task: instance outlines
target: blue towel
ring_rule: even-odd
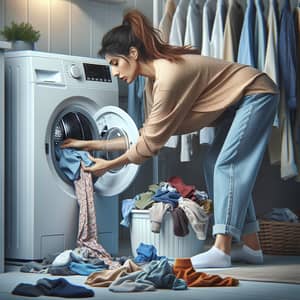
[[[84,165],[88,167],[92,165],[94,163],[89,159],[88,155],[88,151],[81,151],[71,148],[69,148],[61,149],[58,145],[55,149],[56,155],[59,161],[59,166],[65,175],[72,181],[79,179],[80,175],[80,171],[81,161],[83,161]]]

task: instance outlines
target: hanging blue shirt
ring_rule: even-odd
[[[296,110],[296,46],[295,27],[294,22],[293,15],[291,11],[290,4],[289,0],[285,0],[284,6],[282,10],[280,22],[279,43],[279,61],[281,80],[283,86],[280,88],[284,88],[288,106],[290,110]]]
[[[144,121],[144,90],[145,80],[143,76],[138,76],[133,82],[128,85],[128,113],[134,121],[138,128],[141,128]]]
[[[244,18],[239,44],[238,54],[237,61],[239,63],[249,65],[255,67],[256,65],[255,66],[256,59],[254,49],[254,39],[255,11],[254,0],[248,0],[248,2]]]

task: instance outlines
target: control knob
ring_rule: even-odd
[[[70,73],[72,77],[76,79],[80,79],[82,74],[81,75],[81,71],[79,67],[73,64],[74,65],[71,65],[70,69]]]

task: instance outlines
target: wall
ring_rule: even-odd
[[[30,22],[37,29],[41,31],[41,37],[36,46],[37,50],[51,52],[75,55],[96,57],[99,49],[102,36],[107,30],[121,23],[123,13],[126,9],[134,7],[142,9],[145,14],[152,18],[152,2],[143,0],[135,1],[124,1],[119,4],[100,3],[95,0],[0,0],[0,28],[12,22]]]

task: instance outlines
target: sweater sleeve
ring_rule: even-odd
[[[147,159],[157,154],[167,141],[176,131],[191,110],[196,98],[192,93],[190,88],[184,89],[180,89],[176,88],[172,89],[162,90],[156,87],[154,92],[153,105],[150,113],[140,132],[140,136],[136,144],[129,149],[127,153],[129,160],[134,163],[141,163]]]

